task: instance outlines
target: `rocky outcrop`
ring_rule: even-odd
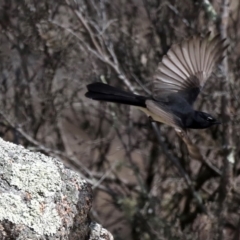
[[[92,204],[92,190],[90,185],[75,172],[68,169],[58,160],[39,153],[32,152],[20,146],[0,140],[0,239],[55,239],[86,240],[105,239],[109,240],[113,239],[112,235],[100,225],[96,223],[92,223],[89,214]]]

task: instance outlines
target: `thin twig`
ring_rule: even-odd
[[[229,208],[227,203],[228,199],[228,195],[230,191],[232,183],[232,172],[234,160],[233,154],[234,148],[232,148],[232,125],[227,126],[225,125],[222,129],[222,142],[224,150],[223,163],[223,173],[220,184],[219,191],[219,205],[218,216],[219,214],[218,223],[219,228],[218,231],[218,240],[222,240],[224,236],[224,230],[225,214]],[[230,0],[221,0],[221,10],[219,22],[219,29],[222,40],[223,39],[227,38],[227,31],[229,14],[229,10]],[[222,61],[222,69],[223,77],[222,86],[222,90],[229,92],[230,90],[230,83],[228,77],[228,60],[227,55]],[[221,99],[221,111],[223,122],[230,118],[229,108],[230,110],[230,102],[229,98],[224,94]]]
[[[206,165],[207,167],[213,171],[218,175],[221,176],[222,174],[222,172],[214,166],[202,156],[198,147],[192,143],[191,139],[190,139],[185,131],[177,129],[175,129],[175,130],[178,135],[185,143],[188,149],[189,154],[191,158],[199,161]]]
[[[162,141],[159,129],[156,122],[151,121],[152,126],[155,132],[160,145],[164,153],[171,162],[176,166],[178,170],[184,178],[186,183],[192,194],[192,195],[196,200],[198,204],[202,211],[206,213],[207,212],[205,206],[203,205],[201,196],[194,190],[193,184],[189,176],[182,167],[178,159],[174,156],[170,152],[165,145],[164,141]]]

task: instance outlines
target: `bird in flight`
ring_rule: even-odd
[[[208,113],[194,110],[193,104],[210,76],[216,63],[221,60],[223,54],[227,47],[225,40],[221,40],[219,34],[210,40],[209,34],[207,37],[203,38],[196,36],[177,44],[172,45],[167,53],[159,64],[156,72],[153,78],[153,88],[151,96],[143,96],[124,91],[106,84],[98,82],[87,85],[88,92],[84,95],[88,98],[95,100],[111,102],[125,104],[135,106],[144,112],[155,121],[167,124],[177,129],[203,129],[221,123]]]

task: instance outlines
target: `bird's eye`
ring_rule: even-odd
[[[213,118],[211,117],[207,117],[207,121],[213,121]]]

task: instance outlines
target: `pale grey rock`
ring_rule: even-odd
[[[88,215],[92,204],[92,193],[91,186],[75,172],[68,169],[60,162],[54,158],[48,157],[40,153],[34,153],[20,146],[4,141],[0,137],[0,240],[10,239],[25,240],[46,239],[50,240],[57,239],[66,239],[71,240],[80,239],[95,239],[102,240],[114,238],[104,238],[103,231],[109,232],[105,230],[98,231],[99,236],[95,238],[91,238],[93,231],[91,221]]]
[[[90,236],[89,240],[114,240],[114,239],[111,233],[104,228],[99,224],[95,222],[92,222],[90,225],[91,230],[90,235]]]

